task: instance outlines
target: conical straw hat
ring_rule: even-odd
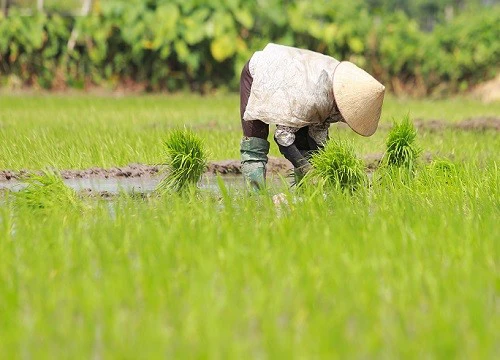
[[[333,78],[333,91],[335,100],[338,108],[342,116],[348,125],[357,133],[363,136],[370,136],[376,131],[380,117],[384,94],[386,88],[369,74],[352,63],[347,61],[344,61],[339,63],[334,71]]]

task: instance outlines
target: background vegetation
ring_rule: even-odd
[[[166,0],[95,1],[89,16],[69,15],[68,4],[59,11],[56,1],[47,1],[45,12],[32,11],[30,17],[23,13],[33,2],[17,0],[18,6],[11,6],[8,17],[0,15],[0,83],[12,86],[32,85],[47,88],[82,87],[92,84],[115,86],[122,84],[140,84],[141,88],[152,90],[169,90],[190,89],[204,92],[216,87],[235,88],[241,68],[254,51],[262,48],[270,41],[307,48],[351,61],[365,68],[397,93],[411,93],[416,95],[439,94],[466,89],[471,85],[495,75],[500,61],[500,7],[496,1],[365,0],[339,1],[274,0],[262,1],[228,0],[224,1]],[[73,14],[80,13],[77,6]]]

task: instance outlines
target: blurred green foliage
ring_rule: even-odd
[[[88,16],[64,17],[54,12],[36,13],[28,18],[12,7],[7,18],[0,16],[0,83],[16,82],[48,88],[63,86],[82,87],[86,83],[115,85],[124,81],[139,82],[151,90],[166,89],[170,90],[189,89],[203,92],[221,86],[236,88],[241,68],[254,51],[261,49],[269,42],[302,47],[328,54],[342,60],[349,60],[364,68],[397,93],[412,93],[416,95],[462,90],[477,82],[495,75],[500,61],[500,6],[493,6],[457,16],[449,22],[441,22],[430,32],[424,31],[421,23],[408,15],[416,5],[389,12],[385,8],[389,2],[360,0],[327,2],[302,0],[288,1],[278,0],[256,1],[230,0],[141,0],[119,1],[94,1],[93,12]],[[444,1],[428,3],[446,4],[450,2]]]
[[[81,9],[84,0],[42,0],[43,10],[49,12],[56,11],[60,13],[70,13],[75,12]],[[36,10],[39,4],[39,0],[4,0],[0,0],[0,4],[2,1],[9,2],[9,8],[17,8],[25,11],[32,10]]]

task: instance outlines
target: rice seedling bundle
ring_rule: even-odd
[[[310,160],[313,168],[305,177],[303,181],[307,182],[313,179],[343,190],[353,191],[359,188],[366,180],[366,175],[364,169],[364,165],[361,159],[356,156],[352,143],[345,140],[337,139],[332,139],[326,143],[324,148],[312,156]]]
[[[415,167],[417,159],[421,152],[421,150],[415,143],[417,132],[407,113],[399,123],[395,123],[388,136],[386,143],[385,161],[387,165],[406,168],[411,170]]]
[[[41,174],[33,174],[22,180],[28,185],[19,192],[15,193],[16,205],[38,210],[49,210],[57,208],[79,208],[83,205],[76,192],[64,184],[63,180],[60,175],[52,171],[45,171]]]
[[[172,191],[183,191],[190,185],[195,185],[200,179],[206,167],[207,157],[204,145],[201,139],[189,130],[174,130],[167,138],[164,143],[166,155],[167,174],[160,182],[157,189],[160,193]]]

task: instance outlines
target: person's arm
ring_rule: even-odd
[[[295,133],[300,129],[296,128],[286,127],[278,125],[274,137],[275,141],[277,144],[281,153],[292,163],[295,168],[305,174],[311,169],[311,165],[295,144]]]
[[[302,172],[306,173],[312,168],[309,162],[303,154],[298,149],[294,144],[286,147],[281,145],[278,143],[279,150],[293,165],[296,169],[300,169]]]
[[[322,149],[326,143],[329,137],[329,133],[328,132],[330,124],[326,122],[322,124],[314,125],[310,126],[308,130],[308,141],[312,151],[313,150],[316,151]]]

